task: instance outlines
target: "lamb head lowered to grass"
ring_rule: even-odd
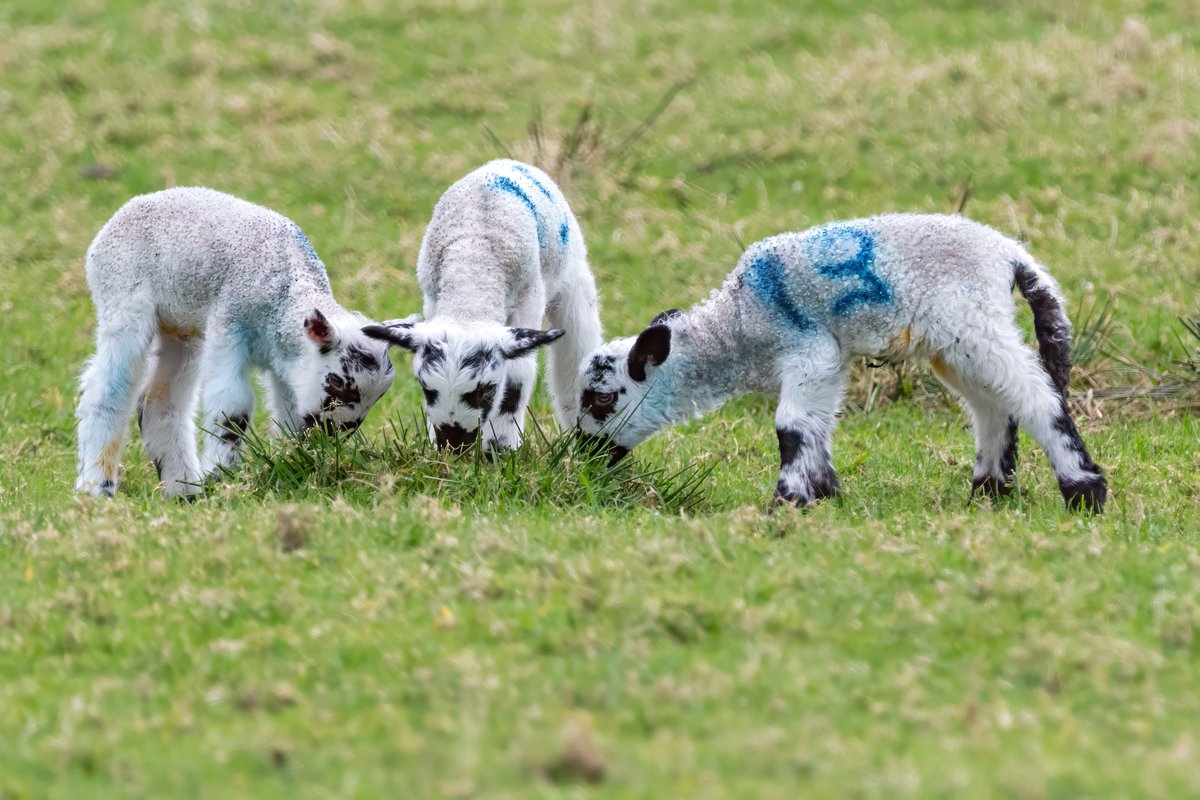
[[[619,338],[597,349],[581,366],[579,405],[583,433],[599,438],[616,459],[668,425],[715,409],[732,397],[747,392],[778,393],[776,426],[781,463],[775,499],[805,505],[839,493],[839,483],[831,460],[831,433],[842,401],[849,359],[860,354],[890,361],[926,357],[939,378],[963,399],[972,416],[978,448],[972,487],[998,497],[1009,492],[1015,472],[1018,424],[1026,428],[1047,454],[1068,507],[1101,511],[1108,493],[1103,471],[1092,461],[1072,421],[1067,402],[1071,328],[1055,281],[1018,243],[985,226],[958,216],[901,214],[842,222],[769,238],[750,247],[719,290],[690,312],[664,311],[638,337]],[[1039,354],[1026,345],[1014,319],[1013,284],[1032,307]]]
[[[424,299],[424,322],[366,327],[366,333],[414,352],[413,369],[423,391],[430,436],[441,447],[460,449],[472,445],[482,427],[484,450],[517,448],[536,379],[536,349],[560,339],[547,353],[549,384],[558,423],[566,430],[575,427],[580,360],[602,342],[597,297],[580,229],[561,191],[545,172],[513,160],[497,160],[478,168],[451,186],[438,202],[420,248],[417,272]],[[539,329],[545,316],[553,329]]]
[[[81,378],[82,396],[77,410],[79,447],[77,491],[113,497],[118,480],[119,457],[136,402],[145,448],[155,465],[167,496],[190,496],[200,491],[203,480],[238,462],[241,435],[254,413],[251,370],[262,369],[276,425],[294,430],[319,425],[332,429],[354,429],[391,384],[395,373],[384,346],[360,332],[369,319],[341,307],[333,297],[325,269],[303,232],[286,217],[251,203],[207,188],[176,188],[133,198],[98,233],[86,255],[86,271],[97,312],[96,351]],[[205,440],[202,459],[197,451],[194,418],[198,393],[201,399]]]

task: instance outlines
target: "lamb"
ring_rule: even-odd
[[[100,231],[86,253],[86,272],[97,312],[96,351],[82,375],[78,411],[78,491],[112,498],[117,488],[120,456],[136,402],[146,452],[156,467],[166,497],[192,498],[221,468],[234,466],[255,405],[250,370],[263,370],[273,420],[278,427],[301,430],[318,424],[330,429],[354,429],[393,382],[394,370],[383,347],[359,330],[370,320],[336,303],[323,264],[300,228],[281,214],[208,188],[176,188],[136,197],[124,205]],[[198,392],[202,396],[204,440],[203,459],[197,453],[194,416]]]
[[[602,342],[596,291],[580,229],[562,193],[549,176],[537,168],[511,160],[493,160],[453,184],[438,201],[418,255],[417,276],[424,295],[424,321],[366,327],[365,333],[414,352],[413,369],[424,394],[424,406],[431,439],[441,448],[462,449],[474,444],[482,427],[484,452],[519,447],[527,407],[536,381],[536,349],[561,339],[547,354],[549,384],[559,425],[573,430],[580,360]],[[545,315],[552,329],[538,329]]]
[[[597,349],[580,367],[580,430],[608,449],[613,463],[667,425],[713,410],[735,395],[753,391],[780,395],[775,423],[781,463],[774,501],[807,505],[838,494],[840,485],[831,458],[831,435],[843,396],[849,359],[860,354],[894,362],[913,357],[927,358],[937,376],[962,399],[972,417],[977,449],[971,488],[997,498],[1010,492],[1016,466],[1018,425],[1024,426],[1047,454],[1068,509],[1102,510],[1108,492],[1104,472],[1091,459],[1069,413],[1070,325],[1056,281],[1019,244],[986,226],[958,216],[890,214],[777,235],[750,246],[718,291],[686,314],[673,309],[656,317],[636,338],[618,338]],[[1039,354],[1026,345],[1014,319],[1013,284],[1032,306]]]

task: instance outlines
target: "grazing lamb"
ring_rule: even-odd
[[[79,453],[77,491],[113,497],[117,485],[120,454],[136,401],[146,453],[153,459],[166,495],[189,497],[200,491],[204,479],[237,462],[242,435],[252,416],[255,399],[250,378],[251,369],[263,369],[273,418],[279,426],[297,429],[313,426],[354,429],[393,382],[394,372],[385,348],[359,331],[367,319],[342,308],[335,300],[323,265],[302,230],[281,214],[207,188],[176,188],[133,198],[101,230],[87,251],[86,272],[97,311],[96,352],[83,374],[78,412]],[[197,454],[194,420],[199,380],[205,437],[203,460]]]
[[[533,167],[511,160],[497,160],[478,168],[451,186],[438,201],[420,249],[416,274],[424,296],[424,321],[367,326],[363,332],[414,352],[413,369],[423,391],[430,435],[439,448],[465,449],[475,441],[482,426],[484,450],[518,447],[537,372],[535,349],[561,338],[548,352],[549,383],[558,422],[566,430],[576,425],[575,401],[581,358],[602,343],[596,291],[580,229],[562,194],[547,174]],[[554,329],[538,330],[545,315]]]
[[[860,354],[895,362],[913,356],[926,357],[941,380],[962,398],[972,416],[978,450],[971,487],[997,497],[1009,493],[1016,466],[1017,425],[1025,426],[1047,454],[1068,507],[1101,511],[1107,494],[1104,471],[1093,463],[1068,413],[1067,388],[1070,359],[1070,325],[1055,281],[1020,245],[988,227],[958,216],[899,214],[835,223],[769,238],[750,247],[719,290],[691,312],[664,311],[638,337],[617,339],[598,349],[581,367],[580,428],[608,448],[613,462],[665,426],[715,409],[733,396],[752,391],[780,394],[775,425],[782,459],[775,499],[805,505],[839,493],[839,484],[831,459],[831,434],[843,396],[848,360]],[[1032,307],[1040,356],[1024,344],[1011,295],[1014,283]]]

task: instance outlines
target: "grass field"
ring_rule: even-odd
[[[1200,312],[1200,53],[1200,6],[1193,0],[941,2],[452,2],[174,2],[6,0],[0,7],[0,474],[0,797],[1178,797],[1200,795],[1200,426],[1194,394],[1131,402],[1119,387],[1151,388],[1195,346],[1178,319]],[[834,448],[845,496],[809,512],[766,512],[778,465],[769,399],[748,398],[646,444],[618,475],[562,461],[542,438],[500,465],[440,461],[411,435],[421,396],[401,357],[397,383],[355,438],[265,448],[243,470],[193,507],[163,501],[135,433],[116,501],[73,497],[75,379],[91,347],[93,317],[81,257],[98,228],[129,196],[171,185],[210,184],[290,215],[316,244],[342,303],[382,318],[419,308],[413,262],[438,194],[472,167],[503,153],[537,162],[555,173],[582,223],[611,335],[634,332],[656,312],[705,297],[750,242],[777,232],[879,211],[955,209],[1026,241],[1084,317],[1111,303],[1111,325],[1083,325],[1102,347],[1074,376],[1084,439],[1110,476],[1111,502],[1102,518],[1067,515],[1041,452],[1023,437],[1019,496],[995,508],[966,502],[974,451],[966,417],[921,369],[857,371]],[[297,479],[271,468],[308,452],[318,461]],[[552,439],[544,396],[535,411]]]

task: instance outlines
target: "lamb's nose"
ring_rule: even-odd
[[[446,424],[435,427],[435,439],[438,449],[448,449],[455,452],[461,452],[473,444],[477,436],[478,430],[468,430],[457,424]]]

